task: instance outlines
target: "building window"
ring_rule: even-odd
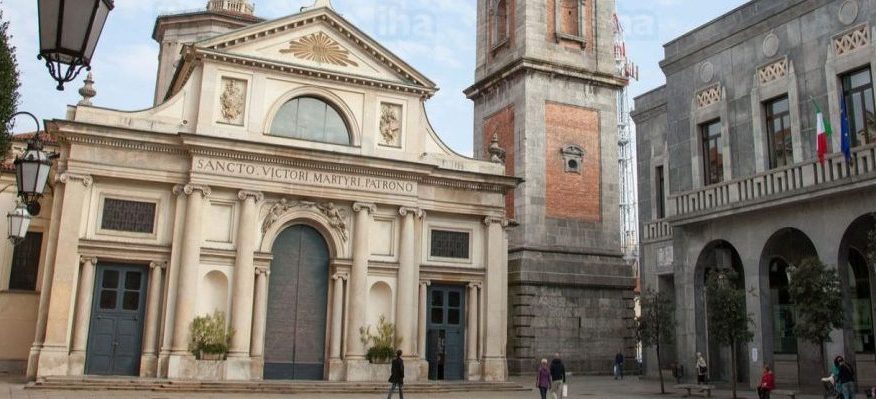
[[[568,145],[561,150],[564,164],[564,169],[566,173],[575,173],[580,174],[582,170],[581,169],[584,154],[584,150],[580,147],[576,145]]]
[[[657,219],[661,219],[665,218],[665,194],[664,187],[665,181],[664,168],[662,165],[656,167],[655,174],[655,195],[656,205]]]
[[[40,260],[42,241],[42,233],[36,232],[28,232],[24,240],[18,245],[14,247],[12,263],[8,290],[14,290],[35,291],[36,287],[39,261]]]
[[[723,147],[721,137],[722,124],[720,120],[706,123],[700,126],[702,153],[704,164],[704,181],[705,185],[717,184],[723,181]]]
[[[843,97],[846,107],[851,139],[851,147],[857,147],[876,142],[876,107],[874,107],[874,97],[870,67],[846,74],[841,77],[843,89]]]
[[[156,203],[150,202],[145,202],[106,198],[104,202],[101,225],[101,229],[108,230],[138,233],[146,233],[150,234],[154,233],[154,229],[156,209]]]
[[[793,303],[791,301],[789,292],[788,263],[782,259],[775,258],[769,262],[769,274],[770,302],[772,306],[773,329],[774,333],[773,337],[774,353],[797,354],[797,341],[794,332],[795,320]]]
[[[493,19],[492,23],[493,33],[492,38],[493,36],[492,46],[497,47],[503,44],[508,40],[509,34],[509,26],[507,0],[494,0],[492,12]]]
[[[431,244],[430,253],[432,257],[450,258],[457,259],[469,259],[469,233],[465,232],[440,230],[431,230]]]
[[[793,164],[793,150],[791,129],[790,122],[790,114],[789,101],[787,96],[765,102],[766,125],[768,136],[769,160],[771,169],[787,166]]]
[[[351,145],[351,138],[347,124],[336,107],[320,99],[313,97],[298,97],[287,102],[279,110],[273,121],[270,134],[278,136],[336,144]]]
[[[555,27],[557,39],[576,41],[585,44],[584,33],[584,0],[555,0]]]
[[[868,266],[864,255],[855,249],[849,249],[848,258],[848,278],[849,294],[852,304],[852,328],[854,332],[852,345],[856,353],[874,353],[876,346],[874,342],[874,335],[872,313],[872,306]]]

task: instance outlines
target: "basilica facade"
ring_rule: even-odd
[[[248,1],[211,1],[207,11],[159,17],[153,37],[162,45],[154,108],[130,113],[89,105],[93,90],[63,118],[46,122],[59,150],[51,196],[45,198],[28,247],[5,247],[3,257],[33,260],[36,295],[29,296],[30,320],[18,321],[26,332],[8,349],[13,359],[25,352],[28,377],[108,375],[217,380],[314,379],[338,381],[386,381],[390,367],[365,360],[369,345],[362,330],[375,329],[382,318],[391,323],[408,365],[407,380],[432,379],[502,381],[507,378],[508,246],[505,196],[520,180],[506,175],[503,150],[495,142],[485,160],[469,159],[451,151],[430,127],[423,104],[438,90],[435,84],[347,21],[324,0],[291,16],[266,22],[254,17]],[[192,319],[217,312],[225,313],[232,335],[225,360],[205,361],[190,350]],[[0,301],[9,307],[9,293],[3,292]]]

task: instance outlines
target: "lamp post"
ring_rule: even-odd
[[[25,152],[14,160],[19,203],[15,210],[7,215],[9,223],[9,239],[15,244],[20,243],[26,234],[32,217],[38,215],[41,208],[39,199],[43,196],[53,159],[57,158],[59,154],[43,152],[43,144],[40,138],[40,127],[38,119],[32,114],[28,112],[16,112],[10,119],[20,115],[29,116],[35,123],[37,128],[34,136],[29,139]]]
[[[99,38],[101,34],[109,12],[114,8],[114,0],[38,0],[40,47],[39,59],[44,59],[51,75],[58,83],[57,90],[62,91],[64,83],[72,81],[84,67],[90,71],[90,62]]]

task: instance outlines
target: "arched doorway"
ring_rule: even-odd
[[[770,293],[762,298],[762,312],[761,316],[764,362],[772,364],[775,372],[777,385],[788,386],[805,386],[813,389],[818,386],[822,368],[820,364],[821,360],[817,346],[797,338],[794,332],[795,319],[794,306],[789,295],[789,267],[800,263],[804,259],[818,256],[815,246],[806,234],[796,228],[785,228],[779,230],[768,239],[761,254],[760,263],[762,291]]]
[[[738,289],[745,290],[745,277],[744,268],[740,257],[733,245],[726,241],[718,240],[707,244],[697,259],[695,289],[696,293],[697,331],[702,332],[697,334],[697,352],[701,352],[705,357],[709,366],[709,376],[711,380],[730,381],[732,377],[732,362],[730,348],[720,346],[712,337],[708,324],[709,314],[720,309],[709,309],[707,305],[706,290],[706,282],[710,274],[719,270],[732,270],[735,275],[735,283]],[[748,380],[748,370],[747,363],[741,360],[746,359],[747,346],[743,344],[737,348],[737,382],[744,382]],[[691,368],[691,373],[696,369]]]
[[[853,221],[844,234],[839,247],[837,263],[839,267],[844,295],[844,305],[846,309],[848,331],[843,332],[847,343],[846,358],[855,363],[859,386],[871,386],[876,383],[876,343],[874,337],[874,317],[872,300],[874,293],[873,266],[866,256],[870,244],[868,236],[876,226],[876,219],[871,213],[860,217]]]
[[[264,379],[310,379],[319,380],[324,378],[326,321],[326,314],[328,294],[328,277],[329,251],[323,236],[315,229],[306,225],[294,225],[283,230],[275,240],[272,249],[273,257],[269,287],[265,338]]]

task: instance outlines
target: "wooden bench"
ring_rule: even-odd
[[[792,399],[796,399],[796,396],[799,395],[799,392],[790,390],[780,390],[776,389],[778,390],[773,390],[769,393],[772,395],[786,396]]]
[[[704,397],[711,397],[711,390],[715,389],[715,386],[711,385],[689,384],[680,384],[673,387],[676,389],[683,389],[687,391],[686,397],[690,396],[694,390],[704,393]]]

